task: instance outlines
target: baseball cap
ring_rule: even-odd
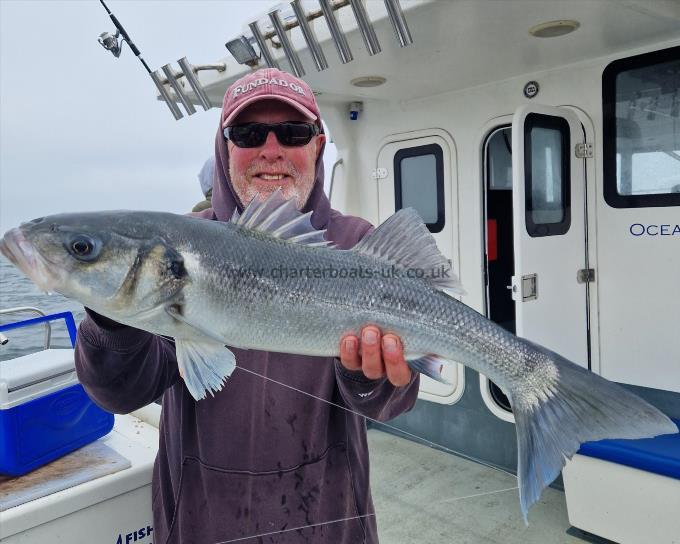
[[[241,78],[232,84],[225,93],[221,117],[222,121],[222,128],[229,126],[242,110],[256,102],[263,100],[279,100],[295,108],[309,119],[321,126],[320,113],[316,99],[311,89],[305,82],[286,72],[273,68],[263,68]]]

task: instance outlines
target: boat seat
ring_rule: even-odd
[[[678,544],[677,535],[680,535],[680,517],[677,512],[680,501],[680,433],[659,436],[651,439],[627,440],[605,440],[583,444],[581,448],[565,466],[563,473],[568,514],[570,524],[576,528],[621,544],[637,544],[651,542],[658,544]],[[674,423],[680,428],[680,420],[674,419]]]
[[[603,440],[595,442],[590,442],[583,444],[577,453],[588,456],[673,478],[680,479],[680,433],[663,435],[650,439],[628,440]],[[680,430],[680,419],[673,421]]]

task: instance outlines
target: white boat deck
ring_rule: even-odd
[[[525,526],[520,512],[516,478],[511,475],[447,453],[373,429],[368,432],[371,457],[371,474],[373,498],[376,511],[381,544],[405,544],[416,543],[439,544],[475,544],[484,543],[513,544],[563,544],[608,541],[583,533],[584,539],[565,532],[571,527],[568,520],[564,492],[550,488],[544,490],[541,499],[529,512],[529,527]]]

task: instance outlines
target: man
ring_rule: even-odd
[[[178,372],[173,343],[165,339],[114,322],[90,311],[80,327],[75,360],[81,381],[96,403],[114,412],[130,412],[163,395],[159,450],[153,473],[154,542],[212,544],[237,539],[250,542],[356,544],[377,542],[376,522],[370,493],[365,421],[359,414],[385,421],[411,408],[417,397],[418,379],[405,364],[400,339],[367,325],[359,338],[350,335],[341,340],[341,360],[231,348],[239,365],[220,393],[197,402],[189,394]],[[262,199],[280,187],[285,197],[294,199],[301,211],[313,211],[312,223],[340,248],[352,248],[371,228],[368,222],[333,211],[323,191],[323,152],[325,140],[316,99],[306,83],[278,70],[264,68],[232,84],[225,96],[215,150],[216,163],[212,207],[195,215],[224,222],[254,198]]]
[[[204,196],[204,200],[198,203],[192,208],[192,212],[199,212],[211,208],[212,190],[212,186],[214,177],[215,165],[215,160],[214,155],[211,155],[205,162],[198,174],[198,178],[202,193]]]

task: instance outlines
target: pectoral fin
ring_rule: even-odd
[[[427,376],[441,383],[452,385],[449,381],[442,377],[443,368],[451,362],[432,354],[428,354],[415,359],[407,359],[407,363],[411,369]]]
[[[222,344],[202,341],[194,341],[182,339],[176,339],[176,354],[180,372],[191,395],[197,400],[205,398],[208,392],[212,394],[220,390],[235,368],[235,355]]]

